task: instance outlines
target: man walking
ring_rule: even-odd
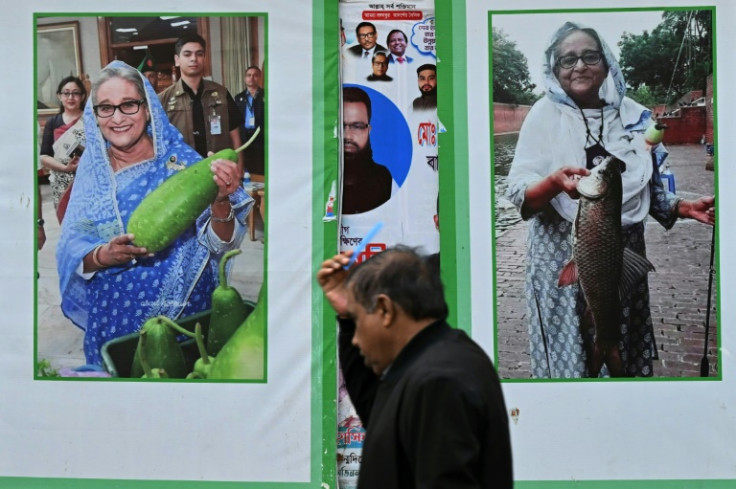
[[[438,270],[413,249],[397,245],[346,271],[350,253],[337,255],[324,262],[316,276],[326,298],[336,312],[340,326],[338,341],[340,364],[350,398],[366,430],[358,489],[461,488],[510,489],[513,485],[510,441],[507,414],[499,380],[491,361],[482,349],[461,330],[451,328],[446,322],[448,311]]]

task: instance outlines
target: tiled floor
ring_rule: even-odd
[[[82,348],[83,332],[61,313],[58,275],[56,270],[55,249],[59,238],[60,228],[55,216],[49,184],[44,184],[41,188],[47,240],[45,246],[38,254],[38,293],[37,300],[38,318],[36,331],[38,360],[48,359],[54,368],[73,368],[86,364]],[[263,260],[264,246],[261,240],[263,236],[261,222],[257,217],[256,222],[256,241],[250,241],[247,232],[241,248],[244,252],[233,259],[234,264],[230,283],[247,299],[256,300],[263,277]]]

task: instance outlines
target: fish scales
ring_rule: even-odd
[[[604,168],[600,170],[601,181],[598,187],[607,186],[606,192],[597,198],[589,198],[581,195],[575,226],[573,249],[580,285],[593,318],[596,334],[596,342],[614,343],[610,346],[617,347],[617,341],[619,337],[621,308],[619,294],[624,250],[623,245],[621,221],[622,195],[622,185],[620,172],[612,168]],[[617,166],[609,163],[610,167]]]
[[[595,331],[593,346],[588,353],[589,374],[597,377],[604,362],[613,376],[626,376],[619,348],[621,321],[621,295],[634,282],[654,268],[646,259],[623,247],[621,216],[623,192],[621,174],[625,169],[624,163],[614,157],[608,157],[587,176],[580,180],[577,187],[580,196],[577,213],[573,228],[573,255],[571,260],[563,269],[560,275],[559,286],[569,285],[578,281],[587,305],[581,323],[591,320]]]

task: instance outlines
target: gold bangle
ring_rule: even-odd
[[[106,267],[99,261],[99,259],[98,255],[100,250],[104,245],[98,245],[94,250],[92,255],[92,259],[95,266],[101,269]]]

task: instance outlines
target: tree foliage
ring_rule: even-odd
[[[492,27],[492,58],[493,80],[493,101],[498,102],[516,104],[531,104],[538,98],[533,92],[536,85],[531,82],[527,59],[516,47],[516,42],[510,40],[504,32],[494,27]]]
[[[636,92],[643,86],[648,87],[648,94],[661,103],[670,103],[675,99],[693,90],[704,90],[706,77],[712,72],[713,55],[712,48],[712,10],[696,10],[694,11],[667,11],[663,13],[662,22],[650,32],[646,31],[639,35],[624,33],[618,44],[621,50],[620,61],[621,68],[628,85]]]

